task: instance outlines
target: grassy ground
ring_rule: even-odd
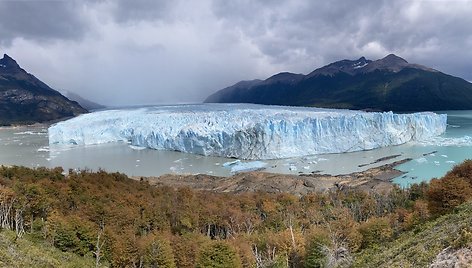
[[[95,267],[95,261],[92,256],[82,257],[72,253],[63,252],[43,242],[35,242],[27,236],[15,240],[15,233],[11,231],[1,230],[0,233],[0,267],[78,267]]]
[[[455,243],[459,237],[462,231],[472,227],[472,203],[470,202],[455,209],[454,212],[445,215],[437,219],[418,226],[414,230],[404,233],[397,239],[393,241],[376,248],[365,250],[356,256],[354,267],[404,267],[427,267],[443,249]]]

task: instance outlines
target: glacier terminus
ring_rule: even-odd
[[[197,104],[191,105],[159,106],[99,111],[79,116],[53,125],[48,130],[50,145],[88,145],[115,142],[127,142],[134,146],[144,147],[161,150],[171,150],[204,155],[243,159],[277,159],[329,153],[340,153],[367,150],[431,138],[445,132],[447,123],[447,115],[430,112],[399,114],[388,112],[368,112],[347,110],[241,104]]]

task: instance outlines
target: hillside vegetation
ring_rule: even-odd
[[[135,181],[122,174],[84,171],[64,173],[62,169],[31,169],[23,167],[0,167],[0,256],[6,256],[8,266],[40,266],[63,267],[61,262],[70,258],[69,265],[88,266],[136,267],[392,267],[426,267],[441,250],[449,246],[467,247],[471,241],[466,223],[470,221],[471,203],[455,208],[468,201],[472,195],[472,161],[468,160],[455,168],[443,178],[427,184],[415,185],[408,189],[395,188],[385,193],[370,193],[347,189],[322,193],[312,193],[300,196],[288,194],[251,193],[233,194],[198,191],[187,188],[154,187],[143,181]],[[18,261],[15,254],[23,256]]]
[[[17,239],[15,232],[7,230],[2,230],[0,233],[0,267],[72,267],[76,268],[87,267],[91,267],[95,266],[95,259],[91,256],[87,256],[83,257],[73,253],[68,252],[64,252],[43,241],[38,241],[34,237],[28,236],[24,237],[21,239]]]
[[[453,211],[434,220],[419,224],[412,229],[400,235],[395,240],[363,251],[356,255],[353,267],[427,267],[444,248],[451,247],[454,249],[471,246],[472,230],[472,203],[468,202]],[[472,267],[472,258],[470,264]]]

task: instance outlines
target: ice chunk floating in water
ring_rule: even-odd
[[[231,173],[236,173],[252,171],[263,170],[267,165],[267,163],[259,161],[253,161],[251,162],[244,162],[246,163],[239,162],[232,165],[231,169]]]
[[[413,140],[420,141],[443,133],[446,128],[447,116],[428,112],[408,114],[395,114],[391,112],[379,113],[371,113],[359,111],[255,105],[231,104],[205,104],[197,105],[162,106],[145,108],[101,111],[83,115],[54,125],[49,128],[49,144],[71,144],[84,145],[123,141],[128,142],[132,145],[156,149],[173,150],[204,155],[231,157],[243,159],[276,159],[326,153],[339,153],[373,149],[379,147],[402,144]]]

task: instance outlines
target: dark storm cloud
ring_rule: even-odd
[[[344,1],[340,0],[324,1],[281,1],[276,3],[263,1],[256,2],[246,1],[215,1],[213,3],[214,14],[229,27],[240,31],[249,36],[262,52],[270,57],[273,63],[284,63],[290,66],[296,66],[303,58],[312,60],[313,68],[339,59],[366,56],[376,59],[390,53],[396,53],[409,60],[442,67],[442,70],[452,72],[472,79],[471,72],[458,66],[470,66],[471,53],[472,15],[472,1],[382,1],[378,0],[364,1]],[[235,9],[235,2],[243,6]]]
[[[87,29],[87,23],[81,16],[81,7],[72,1],[0,1],[0,30],[1,42],[8,43],[17,37],[39,40],[58,39],[77,39],[81,37]]]
[[[280,56],[282,62],[286,60],[285,52],[292,50],[306,50],[314,55],[320,54],[330,48],[324,48],[322,52],[317,50],[331,40],[345,42],[336,44],[338,48],[344,45],[352,45],[351,39],[360,39],[359,32],[363,26],[364,19],[382,9],[384,1],[362,1],[362,6],[356,1],[344,1],[334,0],[332,1],[280,1],[273,3],[262,1],[257,5],[253,5],[250,13],[245,9],[237,9],[223,1],[214,1],[215,14],[230,27],[236,28],[249,35],[265,54],[271,55],[276,61]]]
[[[243,79],[265,78],[277,72],[284,71],[307,73],[325,64],[345,58],[353,59],[363,56],[376,60],[392,52],[412,62],[423,64],[471,81],[472,37],[472,1],[464,0],[449,1],[443,0],[366,0],[360,1],[322,0],[205,0],[195,1],[173,0],[31,1],[0,1],[0,49],[13,53],[26,68],[57,88],[68,89],[85,96],[108,104],[130,104],[156,102],[187,102],[200,101],[214,91]]]

